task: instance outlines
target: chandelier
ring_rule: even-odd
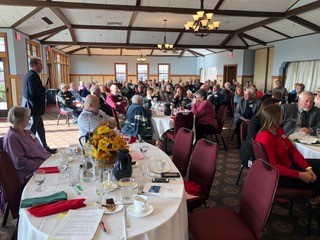
[[[192,21],[188,21],[185,25],[185,30],[190,31],[196,36],[202,37],[207,36],[212,32],[210,31],[216,30],[218,29],[220,25],[220,21],[215,21],[211,22],[213,15],[213,13],[206,13],[204,10],[204,0],[200,0],[201,4],[201,9],[194,15],[192,15],[194,20]]]
[[[166,40],[166,23],[167,19],[164,19],[165,25],[165,29],[164,40],[163,44],[157,44],[158,48],[163,52],[165,53],[170,50],[173,50],[173,44],[168,44]]]
[[[146,58],[143,58],[142,54],[141,52],[141,55],[138,59],[137,57],[137,61],[140,63],[142,63],[146,62]]]

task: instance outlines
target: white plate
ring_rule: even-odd
[[[171,171],[170,170],[170,169],[169,165],[165,165],[164,169],[161,171],[158,170],[155,165],[152,165],[151,167],[151,171],[155,173],[163,173]]]
[[[134,204],[130,204],[132,205],[128,206],[127,211],[129,214],[135,217],[144,217],[150,215],[153,211],[154,209],[152,205],[148,204],[146,204],[146,211],[139,213],[138,214],[135,210]]]
[[[116,206],[115,210],[111,212],[112,211],[110,211],[106,208],[104,212],[106,214],[113,214],[118,212],[122,210],[123,208],[123,204],[122,206],[121,202],[116,202],[116,204],[115,202]]]
[[[318,139],[316,138],[311,138],[313,139],[309,138],[305,138],[298,140],[302,143],[308,144],[312,144],[316,143]]]
[[[109,183],[105,182],[103,184],[105,183],[105,187],[106,187],[108,192],[111,192],[115,190],[118,186],[117,184],[112,182],[113,183],[107,184]]]

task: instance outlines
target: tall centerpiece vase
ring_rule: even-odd
[[[122,178],[127,178],[132,176],[132,159],[130,154],[129,153],[128,149],[124,148],[122,149],[117,150],[117,157],[116,157],[114,166],[113,171],[114,178],[118,180]]]
[[[96,164],[96,168],[99,170],[104,170],[109,168],[113,168],[113,164],[114,165],[117,154],[116,151],[113,151],[109,156],[103,159],[97,159],[95,160]]]

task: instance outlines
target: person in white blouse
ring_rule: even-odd
[[[317,94],[314,99],[314,103],[316,107],[320,108],[320,87],[319,87],[316,92]]]
[[[88,95],[85,99],[83,112],[82,111],[78,118],[78,124],[80,135],[81,136],[87,136],[85,135],[92,133],[99,126],[104,124],[108,124],[111,128],[115,128],[116,124],[113,118],[109,116],[101,110],[100,109],[100,104],[99,99],[97,96],[93,95]]]

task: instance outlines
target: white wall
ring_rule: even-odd
[[[137,56],[91,56],[91,57],[83,55],[70,55],[69,59],[70,63],[70,74],[114,74],[114,63],[128,63],[128,75],[136,74],[136,70]],[[170,63],[170,74],[177,75],[181,74],[184,75],[192,75],[197,74],[197,57],[185,57],[181,58],[175,57],[152,57],[146,56],[147,60],[147,63],[149,63],[149,74],[158,74],[158,63]]]
[[[280,69],[283,63],[288,62],[296,61],[315,60],[320,60],[320,33],[315,35],[311,35],[288,40],[281,41],[274,43],[274,54],[273,75],[276,76],[282,75],[280,73]]]

